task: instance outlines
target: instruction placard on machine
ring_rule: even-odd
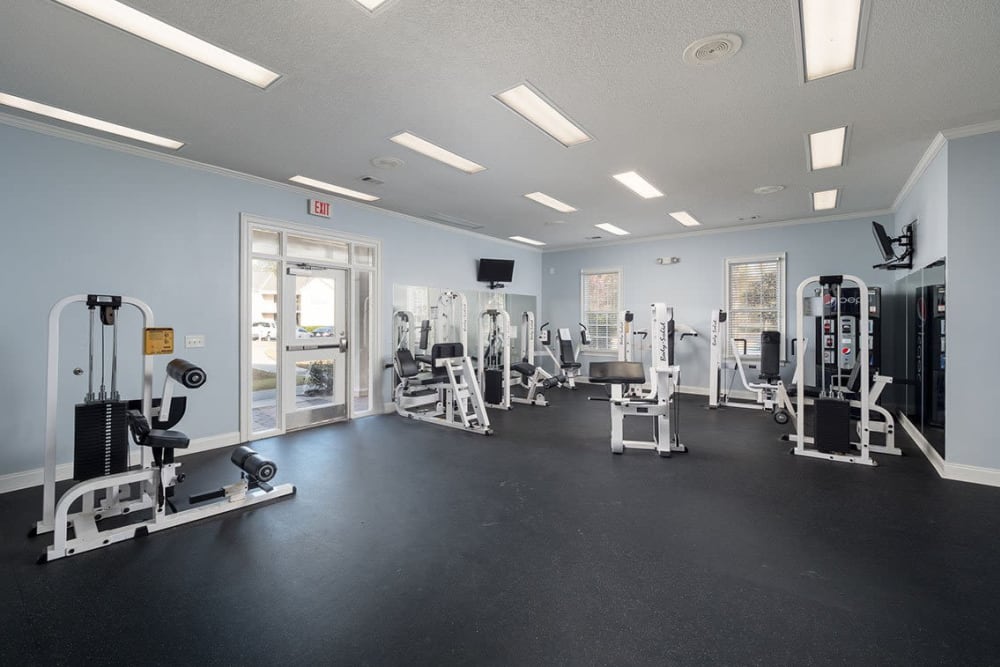
[[[174,332],[173,328],[165,327],[153,327],[144,329],[144,355],[151,355],[172,354],[174,350]]]

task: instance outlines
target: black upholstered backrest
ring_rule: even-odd
[[[427,350],[429,343],[429,334],[431,329],[430,320],[423,320],[421,323],[418,347],[419,350]]]
[[[435,365],[436,360],[440,358],[445,358],[460,357],[464,356],[464,349],[462,343],[435,343],[431,349],[431,355],[432,365]]]
[[[626,362],[614,361],[612,362],[594,362],[589,365],[589,377],[591,382],[609,384],[644,384],[646,379],[643,365],[638,362]]]
[[[409,350],[404,348],[396,351],[396,359],[397,371],[400,377],[408,378],[419,374],[419,367],[415,361],[413,355]]]
[[[569,363],[575,361],[573,348],[571,340],[563,340],[560,336],[559,340],[560,358],[563,363]]]

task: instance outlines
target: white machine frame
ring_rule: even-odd
[[[877,462],[871,457],[870,435],[871,431],[870,412],[871,405],[868,379],[870,375],[869,358],[869,337],[863,334],[858,336],[859,345],[854,357],[860,362],[860,400],[855,407],[859,407],[860,421],[858,428],[859,441],[851,444],[859,449],[858,455],[827,452],[822,452],[806,446],[815,443],[815,437],[806,435],[804,411],[806,400],[801,361],[796,368],[796,396],[794,413],[795,432],[789,435],[789,441],[794,443],[793,453],[798,456],[871,466],[876,466]],[[816,276],[807,277],[799,285],[796,291],[796,338],[798,347],[804,351],[800,359],[805,358],[806,340],[804,329],[805,307],[805,289],[812,284],[822,284],[821,280],[827,276]],[[854,275],[844,274],[839,276],[841,288],[845,282],[853,283],[859,288],[860,306],[860,316],[857,325],[857,331],[866,332],[870,329],[869,291],[863,280]],[[837,327],[841,323],[838,316]]]
[[[50,309],[48,330],[46,426],[42,518],[31,531],[35,534],[53,533],[53,541],[39,561],[46,562],[101,548],[116,543],[296,493],[292,484],[250,489],[246,478],[225,488],[225,496],[221,500],[170,514],[166,513],[166,504],[157,499],[165,496],[165,490],[177,483],[179,462],[154,467],[150,448],[139,446],[140,462],[137,467],[128,471],[82,481],[69,488],[56,503],[57,428],[59,341],[60,318],[67,305],[88,300],[88,294],[78,294],[61,299]],[[143,354],[141,412],[151,423],[153,415],[168,413],[172,394],[169,378],[159,409],[152,409],[153,360],[150,355]],[[97,524],[108,517],[134,513],[152,509],[152,519],[103,530]],[[143,330],[153,326],[153,311],[146,303],[133,297],[121,296],[121,304],[135,307],[141,313]],[[81,510],[74,512],[70,508],[79,500]],[[131,496],[132,484],[137,485],[137,496]],[[71,527],[75,533],[73,539],[67,534]],[[104,496],[98,500],[97,494],[102,491]]]
[[[453,318],[457,320],[458,334],[458,342],[462,344],[464,352],[468,356],[468,302],[466,297],[463,293],[453,290],[445,290],[438,296],[438,305],[432,308],[431,319],[434,323],[434,339],[431,343],[440,343],[447,342],[444,332],[451,328],[448,320]],[[454,315],[456,304],[458,305],[458,316]]]
[[[677,412],[679,405],[674,399],[680,383],[680,368],[672,363],[669,352],[669,339],[668,322],[673,319],[673,310],[662,303],[651,304],[652,360],[649,370],[652,386],[649,392],[637,395],[625,392],[622,384],[611,384],[611,396],[608,400],[611,408],[611,450],[613,454],[621,454],[627,449],[655,450],[661,457],[669,457],[674,452],[687,452],[688,448],[680,442],[677,426]],[[637,416],[650,417],[655,420],[653,441],[624,440],[624,420],[626,416]]]
[[[422,373],[415,376],[404,376],[398,364],[398,358],[394,357],[397,375],[401,378],[394,391],[395,408],[398,414],[407,418],[453,428],[457,428],[483,435],[492,435],[493,431],[471,358],[467,355],[460,357],[439,358],[435,361],[436,367],[445,369],[446,380],[428,384],[414,382],[411,378],[421,381],[428,377]],[[416,408],[434,406],[423,411]]]
[[[577,388],[575,380],[581,376],[582,367],[574,368],[567,368],[563,367],[564,362],[561,357],[556,355],[552,348],[551,331],[545,328],[547,323],[542,325],[541,342],[544,350],[553,361],[555,366],[555,370],[564,377],[561,384],[571,389]],[[574,345],[569,328],[558,328],[556,332],[556,343],[561,347],[562,341],[568,341],[573,351],[573,363],[578,364],[581,351],[584,345],[583,337],[586,337],[586,327],[581,323],[581,342],[579,346]]]
[[[504,309],[492,308],[479,313],[479,336],[478,359],[479,363],[478,380],[480,388],[485,388],[486,356],[491,344],[487,341],[495,335],[499,338],[500,369],[502,374],[502,395],[499,403],[486,403],[487,407],[510,410],[512,401],[511,392],[511,365],[509,339],[510,335],[510,316]],[[494,328],[499,328],[499,333],[494,333]]]

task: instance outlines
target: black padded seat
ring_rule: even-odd
[[[413,357],[417,362],[428,365],[432,364],[431,356],[424,354],[418,354]]]
[[[646,380],[643,363],[635,362],[616,362],[592,362],[589,367],[589,377],[591,382],[607,384],[644,384]]]
[[[190,440],[187,435],[179,431],[151,429],[141,445],[145,446],[169,449],[184,448],[188,448]]]
[[[527,362],[519,362],[512,365],[511,369],[517,372],[526,377],[534,375],[537,367]]]
[[[134,441],[141,446],[148,446],[154,448],[167,449],[188,448],[190,441],[188,436],[180,431],[157,429],[151,429],[145,416],[139,410],[128,410],[128,422]]]
[[[575,369],[579,369],[582,367],[582,363],[578,362],[562,362],[560,365],[561,369],[568,369],[572,370]],[[606,363],[604,362],[596,362],[599,363]]]

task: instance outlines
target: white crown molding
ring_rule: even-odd
[[[892,207],[894,213],[898,210],[902,202],[909,194],[916,183],[922,176],[931,163],[948,141],[961,138],[1000,131],[1000,120],[991,121],[944,130],[936,134],[894,200]]]
[[[1000,131],[1000,119],[996,120],[963,126],[942,131],[942,133],[946,139],[950,140],[990,133]]]
[[[893,213],[897,212],[903,201],[910,193],[931,163],[946,144],[947,140],[943,133],[938,132],[935,136],[916,165],[894,200],[892,207]]]
[[[6,113],[0,112],[0,124],[127,154],[156,160],[170,164],[196,169],[253,183],[305,195],[309,198],[324,197],[357,208],[378,212],[410,222],[433,227],[441,230],[486,240],[507,246],[541,253],[541,249],[507,239],[451,226],[392,210],[356,201],[323,191],[306,188],[287,182],[278,181],[198,161],[172,153],[166,153],[89,134]]]
[[[878,209],[811,218],[801,218],[719,228],[712,228],[693,231],[686,231],[611,241],[597,245],[593,243],[582,243],[546,249],[545,254],[589,248],[600,248],[619,245],[625,245],[710,235],[741,232],[750,230],[785,227],[827,222],[850,221],[893,214],[891,209]]]

